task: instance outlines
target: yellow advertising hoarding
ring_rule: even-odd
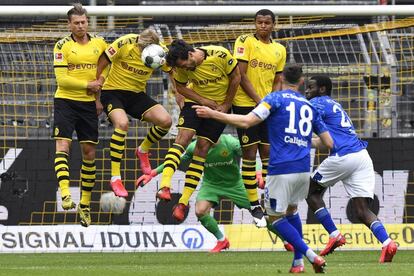
[[[257,228],[253,225],[239,224],[241,225],[224,225],[226,237],[229,239],[232,249],[239,250],[280,250],[284,249],[283,244],[277,236],[266,229],[261,229]],[[337,226],[341,233],[343,234],[347,241],[345,246],[340,248],[344,250],[359,250],[380,249],[381,245],[377,240],[368,227],[362,224],[344,224]],[[414,224],[386,224],[385,227],[391,238],[396,242],[400,249],[414,249]],[[322,226],[318,224],[311,224],[307,225],[303,225],[304,240],[307,245],[316,250],[323,249],[328,241],[328,234]]]

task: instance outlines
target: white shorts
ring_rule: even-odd
[[[366,149],[340,157],[338,156],[330,156],[324,160],[316,170],[312,174],[312,179],[317,182],[322,186],[327,187],[335,185],[338,181],[342,181],[347,193],[351,198],[358,197],[362,197],[373,198],[375,186],[375,175],[372,161]]]
[[[285,214],[287,209],[289,205],[298,205],[298,203],[306,198],[309,190],[310,173],[306,172],[304,173],[297,173],[278,175],[268,175],[266,180],[265,195],[265,200],[264,204],[267,214],[270,215],[276,216]]]

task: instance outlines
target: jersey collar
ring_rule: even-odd
[[[259,42],[260,40],[256,35],[255,33],[254,36]],[[270,43],[274,42],[273,41],[271,37],[269,37],[269,38]]]

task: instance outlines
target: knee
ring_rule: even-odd
[[[207,209],[198,207],[196,205],[195,212],[195,213],[198,219],[199,219],[207,214],[208,214],[208,213]]]
[[[116,123],[115,121],[114,125],[115,127],[120,129],[124,131],[128,131],[129,123],[127,118],[125,119],[118,120]]]
[[[167,115],[169,116],[167,116],[161,120],[159,125],[158,126],[164,129],[170,129],[172,125],[172,121],[171,116]]]

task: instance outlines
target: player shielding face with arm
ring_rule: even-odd
[[[150,29],[146,29],[140,35],[134,34],[124,35],[113,42],[100,57],[98,67],[98,79],[101,73],[108,64],[111,64],[109,74],[103,86],[101,98],[105,111],[114,126],[114,131],[111,137],[110,145],[111,167],[111,177],[110,184],[114,192],[118,196],[125,197],[129,194],[122,183],[120,166],[125,148],[125,141],[129,124],[128,115],[140,120],[153,123],[145,138],[136,150],[136,155],[140,161],[141,170],[146,174],[151,173],[151,168],[148,156],[148,152],[151,146],[167,134],[171,126],[172,122],[171,118],[165,108],[145,93],[146,83],[153,73],[154,69],[148,67],[142,62],[141,58],[142,50],[147,46],[151,44],[160,44],[158,36],[154,30]],[[163,65],[162,70],[169,72],[171,68]]]
[[[179,131],[174,143],[165,157],[160,189],[156,196],[163,200],[170,200],[171,179],[180,162],[180,157],[195,134],[197,135],[197,140],[192,161],[186,173],[184,192],[179,203],[179,208],[175,208],[174,216],[179,217],[188,204],[188,200],[197,186],[203,172],[205,159],[212,144],[216,143],[226,125],[211,119],[203,119],[196,116],[195,110],[190,107],[196,104],[206,105],[222,112],[228,112],[240,81],[240,76],[236,61],[227,49],[213,45],[194,48],[182,40],[176,40],[171,44],[167,57],[167,63],[175,68],[175,79],[177,87],[177,92],[185,96],[186,100],[179,117],[178,126]]]
[[[335,101],[330,97],[332,88],[332,80],[327,76],[315,76],[310,79],[306,93],[307,97],[319,112],[335,142],[335,147],[331,150],[329,155],[312,174],[310,182],[310,188],[307,200],[309,206],[315,214],[316,217],[328,232],[330,237],[327,245],[320,255],[326,255],[333,252],[338,247],[343,245],[347,242],[336,227],[328,211],[323,200],[324,191],[329,187],[335,185],[338,181],[342,181],[347,193],[352,199],[352,206],[355,211],[360,221],[370,228],[376,238],[382,243],[383,247],[379,262],[391,262],[397,250],[397,246],[389,237],[383,225],[376,216],[369,208],[369,202],[374,198],[375,180],[375,175],[372,161],[366,149],[367,143],[359,139],[349,117],[340,104]]]
[[[271,10],[263,9],[257,12],[255,16],[255,22],[256,32],[253,34],[245,34],[238,37],[234,46],[234,56],[238,61],[238,66],[240,70],[241,80],[240,84],[233,102],[233,113],[242,115],[250,113],[255,107],[265,96],[273,91],[280,90],[281,86],[280,76],[286,61],[286,48],[271,38],[275,22],[275,16]],[[266,222],[259,201],[257,190],[257,185],[255,180],[256,156],[258,148],[261,158],[263,179],[266,179],[269,156],[269,145],[266,121],[247,129],[237,128],[239,138],[243,151],[242,168],[242,172],[244,184],[247,190],[252,207],[252,213],[255,218],[256,225],[260,227],[266,227]]]
[[[217,143],[212,146],[209,151],[205,162],[206,166],[201,185],[196,201],[195,211],[199,220],[204,227],[217,238],[217,245],[209,252],[217,253],[225,249],[229,248],[230,244],[218,227],[218,223],[210,214],[210,210],[219,204],[220,200],[223,198],[229,199],[240,208],[250,209],[250,205],[240,172],[240,165],[241,149],[239,141],[231,135],[221,135]],[[186,149],[185,154],[181,156],[181,164],[186,164],[191,162],[196,144],[194,140]],[[157,175],[162,172],[164,165],[160,165],[150,175],[143,176],[138,180],[138,184],[145,184],[149,182],[152,177]],[[185,217],[185,209],[179,219],[181,222]]]
[[[269,133],[270,148],[270,157],[265,196],[265,208],[274,229],[287,241],[294,246],[295,250],[291,272],[304,272],[303,257],[304,254],[312,264],[316,272],[323,272],[325,262],[322,257],[317,256],[302,240],[302,227],[297,208],[298,203],[306,197],[309,187],[309,169],[312,132],[318,134],[324,144],[329,148],[333,148],[333,142],[319,114],[298,90],[303,80],[301,67],[296,65],[290,65],[284,67],[283,76],[283,90],[269,94],[263,100],[252,112],[246,115],[224,114],[199,106],[195,107],[199,116],[211,118],[240,127],[248,128],[266,119]]]
[[[61,193],[63,210],[69,210],[76,206],[70,195],[69,156],[73,132],[76,131],[78,139],[81,145],[82,155],[81,178],[81,198],[78,208],[81,225],[89,226],[91,222],[90,213],[90,207],[91,191],[94,187],[96,171],[95,160],[96,145],[98,141],[98,125],[97,108],[100,104],[99,99],[95,99],[94,93],[100,92],[101,83],[95,80],[97,64],[99,56],[106,49],[106,42],[101,38],[88,34],[88,20],[86,11],[81,4],[74,4],[73,8],[68,11],[68,27],[72,34],[57,42],[54,49],[54,69],[58,87],[54,99],[54,117],[53,136],[56,142],[55,170]]]

